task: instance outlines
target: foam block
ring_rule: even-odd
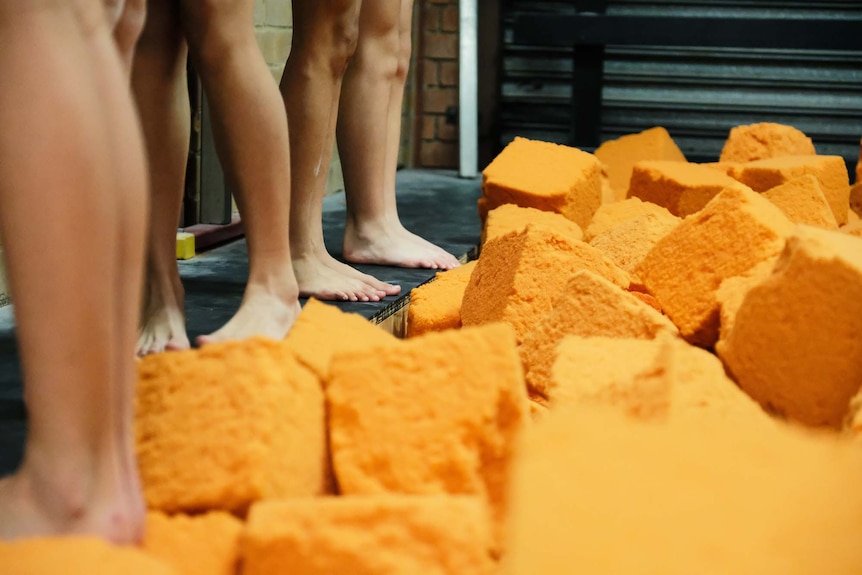
[[[650,293],[658,299],[664,311],[679,328],[681,333],[690,343],[710,348],[718,338],[719,320],[719,305],[715,295],[723,280],[744,273],[759,263],[776,256],[783,249],[784,239],[794,226],[780,210],[759,194],[743,188],[727,188],[697,214],[686,219],[654,246],[637,269],[637,273]]]
[[[557,213],[522,207],[514,204],[505,204],[489,212],[487,221],[484,229],[482,242],[499,237],[511,232],[521,232],[530,224],[539,227],[543,227],[553,230],[577,240],[583,239],[583,232],[577,224]]]
[[[862,221],[854,221],[856,222],[849,223],[841,227],[840,230],[842,232],[853,236],[862,238]]]
[[[833,230],[838,229],[838,225],[817,179],[811,175],[804,175],[766,191],[762,194],[778,207],[793,223],[809,225]]]
[[[94,537],[58,537],[49,538],[24,539],[10,542],[0,541],[0,564],[4,575],[49,575],[54,574],[75,575],[183,575],[157,559],[136,548],[130,547],[116,547]]]
[[[844,159],[839,156],[790,156],[757,161],[741,165],[733,171],[733,177],[758,192],[763,192],[805,175],[812,175],[817,179],[839,226],[846,223],[849,203],[849,177]]]
[[[545,142],[535,141],[517,137],[483,171],[482,190],[490,209],[509,203],[560,213],[583,228],[588,224],[593,214],[602,203],[601,164],[593,155],[571,147]]]
[[[668,215],[667,219],[651,213],[624,222],[592,238],[590,245],[600,251],[611,261],[629,274],[632,281],[639,284],[641,280],[637,275],[637,268],[648,252],[664,237],[680,223],[681,219]]]
[[[233,516],[223,512],[213,512],[193,517],[182,515],[168,516],[158,512],[150,512],[147,516],[145,535],[142,547],[145,551],[175,568],[179,575],[236,575],[239,564],[239,553],[240,535],[243,529],[243,523]]]
[[[860,141],[860,148],[859,159],[856,166],[856,174],[855,183],[862,183],[862,141]]]
[[[715,348],[740,386],[769,411],[808,425],[840,427],[848,411],[848,404],[862,384],[862,282],[862,240],[848,235],[800,225],[788,239],[786,247],[769,278],[749,291],[737,313],[732,329]]]
[[[408,337],[414,337],[432,331],[442,331],[448,329],[456,329],[461,327],[461,306],[463,295],[477,262],[473,261],[448,271],[436,273],[434,281],[430,282],[411,290],[408,317],[407,333]]]
[[[501,521],[506,507],[507,479],[512,441],[528,417],[527,397],[513,331],[503,323],[476,328],[434,333],[368,351],[339,354],[333,362],[331,382],[327,389],[331,446],[336,475],[343,494],[366,495],[390,493],[479,495],[489,503],[495,519]]]
[[[322,381],[326,381],[333,355],[340,352],[365,349],[370,346],[392,342],[396,340],[394,336],[373,324],[358,314],[343,312],[335,306],[323,303],[311,297],[306,304],[285,339],[285,343],[295,354],[299,361],[317,375]]]
[[[520,447],[515,473],[507,564],[509,575],[569,575],[573,573],[644,575],[688,575],[695,573],[769,575],[857,574],[862,561],[859,533],[862,528],[862,451],[847,442],[784,430],[753,429],[744,425],[709,425],[693,420],[673,420],[661,425],[588,410],[558,410],[529,429]]]
[[[855,216],[857,219],[862,213],[862,181],[857,181],[857,183],[850,187],[849,200],[850,213],[848,213],[848,224],[850,217]]]
[[[193,234],[186,232],[177,232],[176,259],[181,260],[185,260],[192,259],[195,255],[195,237]]]
[[[485,246],[465,291],[461,311],[462,324],[466,326],[504,321],[514,327],[519,343],[525,333],[531,329],[536,317],[550,310],[553,301],[574,271],[588,269],[624,288],[630,285],[629,277],[596,249],[586,244],[548,230],[529,225],[523,233],[512,233],[488,242]]]
[[[328,469],[324,417],[324,399],[319,380],[299,363],[283,343],[260,338],[209,345],[200,349],[147,356],[140,362],[137,394],[136,443],[144,494],[148,507],[170,513],[221,510],[241,513],[253,502],[261,499],[315,495],[327,491]]]
[[[733,327],[737,313],[749,291],[769,277],[772,273],[779,256],[775,256],[758,264],[741,275],[728,278],[722,281],[716,295],[720,308],[720,337],[724,337]]]
[[[732,177],[722,174],[717,170],[692,163],[649,161],[642,161],[634,165],[629,191],[629,197],[635,197],[665,207],[673,215],[681,217],[696,213],[725,188],[740,186]]]
[[[631,339],[566,336],[554,350],[548,388],[548,401],[554,410],[570,405],[592,405],[612,408],[625,415],[645,420],[666,421],[672,418],[710,419],[748,425],[770,425],[769,417],[726,376],[722,363],[712,354],[665,333],[654,339]]]
[[[584,240],[589,242],[594,238],[628,221],[646,215],[653,215],[660,220],[670,223],[677,223],[681,220],[673,215],[665,208],[651,202],[645,202],[637,198],[632,197],[624,200],[601,206],[597,211],[584,234]]]
[[[478,498],[463,496],[391,496],[345,497],[259,503],[252,508],[245,540],[243,575],[270,575],[281,573],[308,575],[352,574],[359,575],[461,575],[466,574],[491,575],[494,566],[487,552],[490,541],[486,510]]]
[[[662,333],[677,334],[678,330],[667,318],[629,293],[590,271],[583,270],[574,274],[557,296],[549,313],[534,318],[533,327],[525,336],[519,350],[525,370],[525,377],[530,394],[549,398],[547,390],[551,379],[551,369],[554,359],[554,349],[566,335],[605,336],[652,339]]]
[[[756,124],[739,126],[732,128],[722,150],[720,157],[720,162],[748,162],[765,159],[788,156],[816,155],[816,151],[811,139],[799,130],[791,126],[773,123],[758,123]]]
[[[622,200],[627,197],[633,166],[638,162],[644,160],[652,160],[686,162],[686,158],[665,128],[661,127],[654,127],[639,133],[626,135],[614,140],[606,141],[598,147],[595,152],[596,157],[607,167],[610,185],[617,200]]]

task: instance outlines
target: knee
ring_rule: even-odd
[[[396,78],[401,81],[405,81],[408,75],[411,62],[412,52],[412,43],[409,33],[406,38],[402,38],[399,46],[398,57],[396,72]]]
[[[253,3],[249,4],[249,0],[182,0],[182,19],[186,37],[193,52],[200,65],[205,66],[209,64],[220,65],[228,53],[244,42],[254,45],[254,36],[252,18]]]
[[[348,64],[355,54],[359,43],[359,11],[355,0],[343,0],[336,2],[326,2],[330,12],[315,21],[310,21],[305,25],[299,24],[295,26],[290,58],[296,58],[300,66],[318,69],[325,68],[331,72],[334,77],[342,77]]]

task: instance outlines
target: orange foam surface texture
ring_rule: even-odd
[[[548,393],[555,347],[566,335],[595,336],[608,336],[651,339],[662,333],[677,334],[678,330],[666,317],[639,299],[603,278],[587,270],[583,270],[572,275],[563,289],[559,291],[551,309],[547,314],[535,317],[532,329],[525,336],[519,350],[525,370],[525,378],[531,395],[539,395],[551,400]]]
[[[183,575],[169,566],[139,549],[131,547],[119,547],[108,544],[104,540],[93,537],[59,537],[53,538],[25,539],[11,542],[0,541],[0,565],[3,575],[50,575],[55,574],[76,575]]]
[[[628,195],[666,208],[673,215],[683,217],[696,213],[725,188],[738,186],[738,182],[717,170],[697,164],[691,163],[660,161],[642,161],[634,165]]]
[[[368,495],[389,493],[478,495],[488,503],[497,521],[504,517],[512,441],[528,417],[527,397],[513,331],[505,323],[430,334],[361,352],[339,354],[332,364],[332,378],[327,390],[330,425],[330,440],[335,471],[342,494],[348,495]]]
[[[859,535],[862,530],[862,450],[848,443],[785,429],[711,424],[694,419],[672,420],[662,424],[641,422],[612,413],[584,409],[555,411],[530,429],[520,446],[515,472],[507,574],[512,575],[569,575],[573,573],[617,573],[631,575],[688,575],[692,573],[758,575],[858,574],[862,559]]]
[[[848,217],[850,189],[848,172],[843,158],[839,156],[790,156],[757,161],[740,165],[732,171],[733,177],[758,192],[763,192],[805,175],[813,175],[818,181],[838,224],[842,225],[846,223]]]
[[[285,339],[285,343],[294,353],[299,361],[317,375],[322,381],[326,381],[333,355],[340,352],[364,349],[372,345],[388,343],[397,340],[394,336],[370,322],[358,314],[342,312],[338,307],[310,298],[305,305]]]
[[[686,158],[665,128],[661,127],[654,127],[639,133],[625,135],[619,138],[602,143],[595,151],[595,155],[606,167],[611,188],[617,201],[627,198],[633,167],[636,163],[643,160],[651,160],[685,162]]]
[[[508,203],[559,213],[578,224],[582,229],[586,227],[595,211],[602,204],[602,188],[601,165],[594,155],[571,147],[517,137],[483,170],[482,192],[487,201],[485,209],[491,209]]]
[[[629,276],[593,247],[555,232],[530,225],[522,233],[511,233],[488,242],[484,248],[465,292],[461,310],[462,324],[466,326],[503,321],[513,326],[519,342],[530,329],[536,318],[550,310],[557,293],[564,287],[570,275],[581,269],[587,269],[623,288],[629,288]]]
[[[407,337],[413,337],[434,331],[442,331],[448,329],[456,329],[461,327],[461,306],[464,292],[477,262],[473,261],[448,271],[436,273],[434,280],[411,290],[408,312]]]
[[[490,239],[494,239],[512,232],[521,232],[530,224],[541,227],[545,227],[577,240],[583,239],[583,232],[578,224],[557,213],[519,206],[512,204],[505,204],[490,211],[483,232],[482,244]]]
[[[611,408],[627,416],[643,420],[666,421],[672,418],[711,419],[715,421],[725,421],[730,425],[770,425],[771,421],[755,402],[744,393],[726,375],[721,361],[714,355],[665,333],[653,339],[566,336],[555,349],[548,389],[549,404],[554,408],[591,405]]]
[[[145,532],[142,548],[147,552],[174,567],[179,575],[236,575],[239,565],[239,554],[240,536],[244,526],[240,520],[226,512],[213,512],[196,516],[177,515],[169,516],[159,512],[150,512],[147,516]]]
[[[862,240],[849,235],[800,225],[794,230],[770,277],[750,290],[739,308],[731,328],[715,348],[740,386],[769,411],[808,425],[840,427],[849,409],[849,403],[862,384],[862,267]]]
[[[794,226],[779,209],[759,194],[740,187],[726,189],[697,214],[689,217],[656,244],[637,268],[637,273],[650,293],[658,299],[664,311],[679,328],[682,336],[690,342],[703,347],[711,347],[717,342],[719,331],[719,306],[716,293],[722,281],[730,277],[743,274],[754,266],[779,254],[784,247],[784,239]]]
[[[837,230],[838,226],[833,213],[817,179],[812,175],[805,175],[765,191],[763,195],[781,209],[793,223],[809,225],[826,229]]]
[[[149,508],[169,513],[220,510],[242,513],[252,503],[260,499],[316,495],[327,490],[328,473],[323,392],[318,378],[302,366],[283,343],[261,338],[253,338],[244,341],[212,344],[199,349],[148,356],[139,363],[136,424],[136,446],[145,499]]]
[[[732,128],[720,154],[720,162],[736,162],[743,163],[765,159],[788,156],[816,155],[816,151],[811,139],[801,131],[791,126],[774,123],[758,123],[749,125],[743,125]]]
[[[486,510],[478,498],[465,496],[386,496],[324,498],[260,503],[252,508],[245,538],[243,575],[270,575],[281,573],[296,575],[325,575],[340,574],[363,575],[490,575],[494,566],[487,553],[490,531]]]

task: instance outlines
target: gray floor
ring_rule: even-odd
[[[459,179],[453,172],[404,170],[399,172],[397,181],[399,214],[406,227],[460,257],[473,251],[478,244],[480,229],[475,203],[480,193],[480,181]],[[211,332],[223,325],[238,308],[248,271],[246,243],[243,239],[215,249],[179,264],[186,291],[186,309],[189,335],[193,338],[198,335]],[[18,465],[24,440],[26,416],[22,399],[21,375],[14,335],[14,321],[11,307],[0,308],[0,475],[10,472]],[[338,303],[338,307],[376,320],[402,306],[411,289],[431,279],[435,272],[428,270],[413,270],[379,266],[355,266],[379,278],[403,286],[401,295],[373,303]],[[336,257],[340,257],[345,211],[344,194],[336,194],[325,198],[323,222],[327,249]]]

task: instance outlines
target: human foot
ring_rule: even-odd
[[[184,291],[179,277],[168,279],[156,277],[152,271],[148,269],[148,274],[136,351],[139,357],[156,353],[189,349],[190,343],[186,332],[184,308]]]
[[[374,226],[366,225],[361,227],[348,221],[345,232],[343,247],[344,258],[348,261],[354,263],[388,265],[409,268],[422,268],[447,270],[461,265],[454,256],[403,227],[400,222]]]
[[[327,254],[293,259],[293,265],[299,287],[300,295],[316,298],[322,300],[376,302],[387,296],[400,294],[401,287],[383,282],[336,260]]]
[[[75,490],[75,486],[82,487],[81,477],[61,485],[56,478],[37,478],[23,470],[14,475],[0,480],[0,541],[29,537],[44,537],[74,535],[87,535],[98,536],[116,544],[137,544],[142,539],[145,513],[144,505],[139,493],[133,494],[114,489],[112,496],[103,488]]]
[[[198,337],[196,341],[198,345],[202,345],[224,341],[244,339],[253,336],[263,336],[275,339],[283,339],[300,313],[301,309],[295,289],[291,291],[289,295],[282,297],[266,289],[249,285],[239,309],[227,324],[217,331],[211,334]]]

